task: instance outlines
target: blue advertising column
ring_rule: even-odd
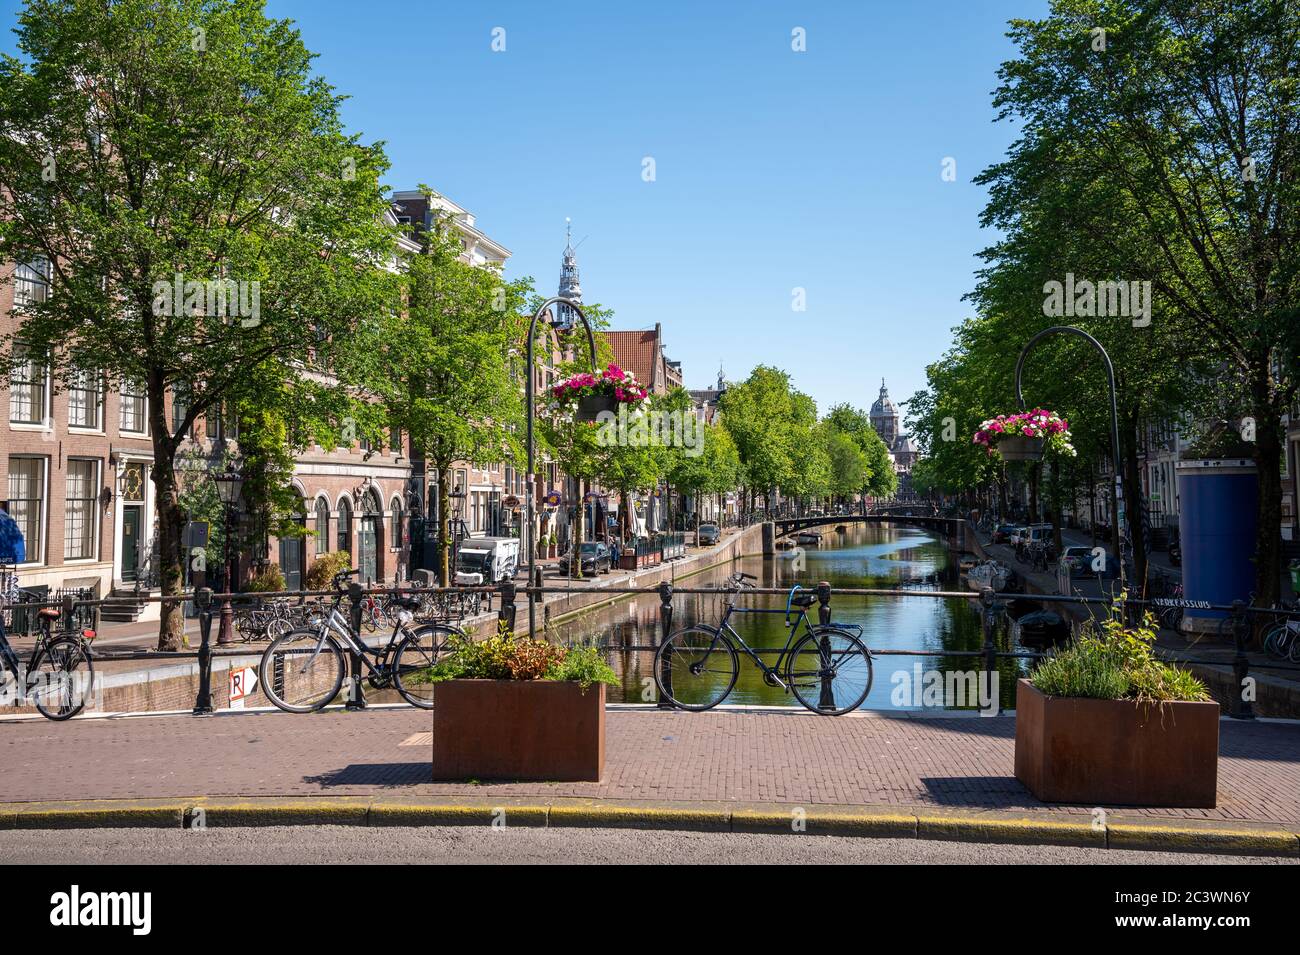
[[[1184,594],[1185,599],[1227,606],[1235,600],[1249,601],[1254,587],[1258,494],[1258,477],[1254,463],[1245,459],[1205,459],[1178,462],[1176,466]],[[1182,629],[1189,632],[1216,633],[1227,612],[1189,609],[1184,614]]]

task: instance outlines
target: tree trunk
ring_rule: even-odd
[[[582,578],[582,569],[580,556],[582,543],[585,537],[584,531],[586,521],[587,505],[586,496],[590,489],[589,481],[585,478],[580,478],[577,485],[578,493],[578,499],[575,515],[573,542],[570,550],[569,565],[569,572],[571,577]]]
[[[1134,562],[1134,580],[1129,582],[1130,588],[1139,596],[1145,595],[1148,566],[1146,550],[1146,538],[1142,522],[1142,510],[1143,506],[1138,456],[1138,411],[1132,408],[1122,423],[1123,428],[1122,441],[1124,492],[1128,505],[1126,514]],[[1122,557],[1117,539],[1116,548],[1117,557]]]
[[[1280,416],[1270,400],[1270,390],[1267,372],[1268,363],[1262,365],[1263,374],[1257,376],[1252,389],[1252,402],[1255,419],[1255,460],[1259,482],[1255,563],[1256,567],[1255,595],[1257,606],[1273,606],[1279,598],[1283,556],[1281,549],[1281,465],[1284,441]]]
[[[1041,462],[1035,462],[1030,465],[1029,472],[1029,518],[1028,523],[1032,524],[1040,522],[1039,495],[1039,490],[1042,468]]]
[[[154,458],[151,473],[154,490],[158,529],[159,555],[158,578],[162,596],[169,597],[181,594],[185,588],[181,550],[182,520],[174,467],[175,447],[167,424],[165,410],[165,387],[160,374],[151,374],[146,383]],[[162,601],[159,631],[158,651],[176,651],[186,647],[182,602],[177,599]]]
[[[439,503],[438,510],[438,534],[439,548],[436,563],[440,587],[450,587],[451,575],[451,531],[450,514],[451,468],[439,462],[437,491]],[[528,539],[530,546],[533,544],[531,532]]]

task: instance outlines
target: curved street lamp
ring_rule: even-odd
[[[536,620],[535,607],[537,596],[533,588],[535,577],[535,529],[533,524],[536,496],[534,467],[535,461],[534,419],[535,415],[534,362],[534,342],[537,324],[547,309],[554,304],[567,306],[577,313],[585,328],[589,344],[592,373],[596,373],[596,350],[593,330],[580,304],[572,300],[557,296],[547,300],[540,305],[530,321],[526,346],[526,358],[527,380],[526,386],[527,420],[527,459],[525,517],[528,529],[528,585],[529,637],[536,637]]]
[[[1081,338],[1092,346],[1102,356],[1107,378],[1110,403],[1112,455],[1115,481],[1114,496],[1116,511],[1115,545],[1118,568],[1118,577],[1121,593],[1125,588],[1124,559],[1122,541],[1125,518],[1119,438],[1115,375],[1112,361],[1101,343],[1087,332],[1075,326],[1052,326],[1034,335],[1023,348],[1017,360],[1015,371],[1015,388],[1018,410],[1024,412],[1025,406],[1021,385],[1023,365],[1029,353],[1039,341],[1053,334],[1063,334]]]

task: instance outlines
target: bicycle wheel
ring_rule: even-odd
[[[435,684],[431,678],[431,670],[452,632],[446,628],[435,626],[424,626],[408,633],[399,645],[394,656],[393,669],[394,684],[400,695],[408,702],[417,707],[428,709],[433,709],[433,693]]]
[[[841,715],[857,708],[866,698],[872,685],[873,673],[870,653],[860,639],[848,632],[827,627],[818,627],[799,640],[791,650],[786,673],[787,683],[799,702],[811,711],[825,715]]]
[[[278,638],[266,648],[259,665],[259,679],[262,690],[274,705],[287,712],[306,713],[320,710],[338,695],[346,672],[345,654],[332,635],[321,636],[318,630],[298,629]]]
[[[48,719],[58,721],[66,720],[81,712],[93,689],[93,667],[85,642],[75,637],[53,639],[34,659],[27,673],[27,695],[40,713]]]
[[[705,626],[697,626],[672,633],[656,652],[653,674],[660,697],[680,708],[692,711],[704,711],[717,705],[729,695],[737,680],[739,669],[737,654],[729,639],[719,631]]]

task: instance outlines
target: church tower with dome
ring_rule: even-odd
[[[871,424],[887,447],[899,478],[899,496],[905,496],[911,493],[910,472],[920,454],[916,443],[910,435],[901,432],[899,410],[889,395],[883,377],[878,399],[872,404],[869,416]]]
[[[898,436],[900,416],[897,407],[890,398],[883,378],[878,398],[871,407],[869,416],[871,424],[891,451]]]

